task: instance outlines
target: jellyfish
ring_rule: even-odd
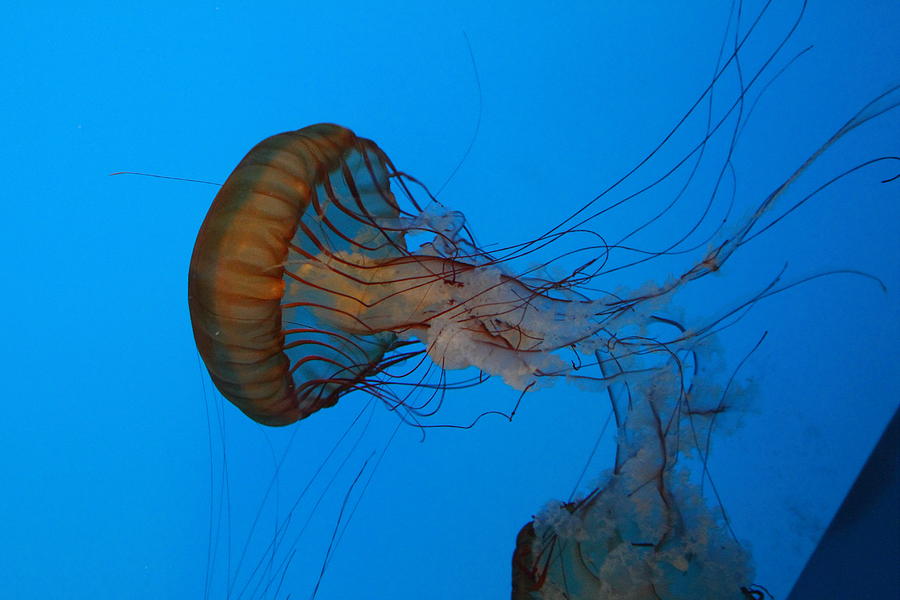
[[[414,178],[396,169],[379,146],[338,125],[320,124],[264,139],[239,163],[218,194],[198,234],[189,272],[189,303],[197,347],[218,390],[249,417],[265,425],[287,425],[309,417],[355,391],[369,393],[414,426],[438,409],[431,402],[447,388],[443,373],[472,367],[524,394],[561,381],[608,396],[618,433],[615,464],[590,493],[572,502],[551,503],[520,531],[513,559],[514,599],[657,598],[744,598],[753,593],[751,559],[703,497],[686,464],[694,459],[703,467],[715,419],[733,408],[717,387],[708,385],[717,328],[742,310],[791,285],[778,277],[758,294],[703,321],[687,324],[665,315],[677,312],[674,297],[685,287],[722,269],[742,246],[807,198],[785,205],[787,190],[823,152],[853,129],[900,105],[900,88],[894,87],[862,108],[752,210],[717,227],[686,269],[635,289],[598,290],[597,280],[610,274],[610,254],[625,242],[609,243],[599,237],[567,257],[569,267],[561,274],[555,258],[523,269],[516,266],[565,237],[588,230],[595,215],[589,204],[532,240],[488,251],[478,245],[463,214],[442,205]],[[709,126],[707,139],[718,131],[727,116]],[[416,394],[423,389],[435,391],[422,402]],[[703,149],[704,138],[688,156]]]
[[[389,186],[391,177],[408,192],[407,181],[375,144],[337,125],[322,124],[272,136],[255,146],[234,170],[215,199],[198,234],[189,271],[188,298],[196,344],[214,382],[225,397],[257,422],[272,425],[290,424],[334,403],[351,389],[389,395],[390,367],[426,355],[444,371],[473,366],[523,391],[559,378],[603,387],[628,373],[583,375],[588,365],[602,369],[611,359],[600,356],[624,348],[616,358],[654,354],[676,355],[724,319],[724,315],[692,330],[681,329],[664,342],[640,332],[661,319],[656,315],[683,286],[717,271],[750,236],[762,217],[776,209],[787,188],[834,142],[863,123],[897,106],[897,86],[866,105],[748,215],[718,234],[698,260],[678,276],[631,291],[620,291],[591,299],[579,291],[602,273],[607,248],[555,281],[543,276],[548,262],[515,274],[504,265],[582,226],[555,227],[541,237],[489,253],[477,247],[467,232],[463,215],[433,202],[423,209],[411,196],[415,212],[402,211]],[[561,355],[564,350],[598,358],[573,368]],[[433,237],[414,251],[406,249],[406,236],[426,232]],[[409,349],[416,340],[425,348]]]
[[[754,585],[751,556],[730,530],[724,515],[707,503],[689,465],[702,474],[715,419],[736,409],[733,397],[707,385],[721,368],[707,342],[694,345],[690,359],[680,360],[674,356],[664,365],[657,365],[643,381],[632,377],[609,386],[607,390],[616,419],[617,433],[615,463],[588,494],[571,502],[551,501],[520,530],[512,560],[512,600],[601,598],[613,600],[664,598],[668,600],[739,599]],[[606,369],[635,368],[636,356],[615,359]],[[691,383],[685,386],[684,367],[692,370]]]

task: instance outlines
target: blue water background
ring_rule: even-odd
[[[606,397],[558,385],[527,397],[513,422],[487,418],[472,430],[400,430],[386,446],[397,419],[379,407],[355,450],[356,428],[336,452],[352,455],[298,496],[368,399],[358,394],[288,430],[267,430],[246,419],[212,392],[193,345],[186,300],[186,274],[192,243],[215,190],[213,186],[107,174],[124,169],[222,182],[247,149],[267,135],[321,121],[337,122],[377,141],[399,168],[438,189],[461,159],[480,117],[480,130],[470,153],[439,198],[466,214],[481,244],[501,245],[533,237],[583,204],[638,162],[675,123],[710,81],[728,15],[728,3],[451,2],[210,3],[24,3],[8,8],[0,25],[4,219],[0,220],[5,324],[0,348],[5,398],[0,440],[0,599],[175,598],[230,597],[308,598],[322,569],[342,501],[367,456],[366,485],[350,489],[352,518],[329,556],[317,598],[495,599],[508,597],[510,558],[516,532],[547,500],[568,497],[608,413]],[[767,330],[767,339],[742,371],[754,390],[752,408],[732,434],[716,438],[710,469],[737,534],[756,555],[759,582],[783,599],[900,398],[896,344],[900,336],[900,183],[880,184],[900,168],[883,165],[848,176],[733,257],[726,269],[678,297],[686,323],[699,323],[739,304],[787,267],[787,280],[847,267],[880,276],[889,292],[859,276],[825,277],[764,301],[721,337],[732,367]],[[814,2],[775,69],[811,43],[815,47],[773,84],[757,107],[735,152],[738,215],[765,196],[866,101],[900,80],[900,3]],[[869,158],[900,151],[900,114],[862,127],[827,153],[791,192],[797,199],[834,175]],[[463,423],[484,410],[512,408],[517,394],[494,382],[448,396],[436,422]],[[299,497],[276,561],[295,550],[279,593],[239,592]],[[790,28],[800,3],[775,2],[746,55],[750,73]],[[679,272],[677,261],[623,272],[598,287],[635,286]],[[650,214],[633,203],[593,224],[613,238]],[[686,228],[696,211],[687,210],[639,238],[645,248]],[[662,165],[682,155],[702,131],[702,118],[663,155]],[[608,433],[588,477],[611,464]],[[637,176],[633,190],[661,173],[659,165]],[[258,508],[284,452],[270,501]],[[238,564],[256,514],[260,519]]]

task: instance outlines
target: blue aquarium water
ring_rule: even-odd
[[[683,200],[622,244],[657,253],[688,233],[682,253],[615,271],[591,282],[596,294],[664,282],[698,260],[723,218],[732,224],[752,210],[868,101],[900,82],[900,5],[885,2],[816,2],[804,10],[801,2],[694,3],[689,9],[658,2],[618,7],[583,1],[556,9],[536,3],[270,3],[263,8],[225,1],[166,6],[49,3],[12,9],[0,24],[6,217],[1,221],[7,342],[1,346],[6,405],[0,433],[0,598],[156,598],[508,599],[516,533],[552,500],[567,500],[589,491],[613,463],[615,444],[607,395],[561,382],[524,396],[513,421],[487,416],[470,429],[413,427],[361,392],[288,428],[270,429],[252,422],[214,392],[194,346],[186,299],[186,275],[195,235],[217,189],[214,185],[108,174],[124,170],[220,182],[254,143],[271,134],[320,122],[337,122],[378,143],[399,169],[423,182],[448,206],[463,212],[481,247],[489,250],[537,237],[642,163],[704,92],[739,40],[754,29],[711,97],[632,178],[592,206],[601,210],[660,179],[704,138],[709,126],[735,107],[706,148]],[[665,309],[666,316],[695,328],[744,305],[776,280],[786,289],[736,313],[718,334],[721,384],[735,374],[735,412],[715,430],[704,489],[709,506],[726,511],[735,536],[754,558],[754,582],[785,598],[893,412],[900,394],[895,345],[900,336],[900,179],[900,160],[885,160],[841,177],[735,253],[721,271],[685,287]],[[785,192],[778,217],[827,182],[864,162],[900,152],[899,109],[862,125],[835,143]],[[610,245],[652,219],[684,187],[695,159],[648,191],[585,224]],[[428,425],[466,425],[484,411],[511,411],[520,395],[496,378],[469,389],[449,391]],[[523,270],[588,243],[578,237],[542,249],[516,264]]]

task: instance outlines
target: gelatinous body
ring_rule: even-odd
[[[387,181],[387,159],[373,142],[355,137],[349,130],[333,125],[320,125],[269,137],[254,147],[235,169],[217,195],[197,237],[189,273],[189,305],[198,348],[214,382],[223,395],[253,419],[268,425],[286,425],[334,403],[339,395],[374,371],[393,338],[391,334],[356,336],[330,332],[310,324],[308,311],[316,309],[316,284],[305,281],[299,271],[309,253],[325,251],[333,255],[342,247],[367,258],[389,256],[403,250],[400,236],[373,226],[375,218],[396,216],[398,211]],[[338,195],[356,211],[348,215],[336,201]]]

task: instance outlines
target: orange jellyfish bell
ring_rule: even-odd
[[[215,385],[223,395],[251,418],[265,425],[288,425],[336,402],[339,397],[377,371],[384,354],[396,341],[389,331],[358,335],[330,331],[320,324],[322,312],[342,291],[323,289],[304,279],[303,270],[308,258],[325,253],[331,259],[343,254],[366,260],[389,258],[404,252],[403,233],[386,230],[377,221],[398,217],[399,211],[388,184],[390,161],[373,141],[356,137],[350,130],[333,124],[320,124],[270,137],[257,144],[239,163],[219,191],[199,231],[189,268],[188,300],[196,345]]]

